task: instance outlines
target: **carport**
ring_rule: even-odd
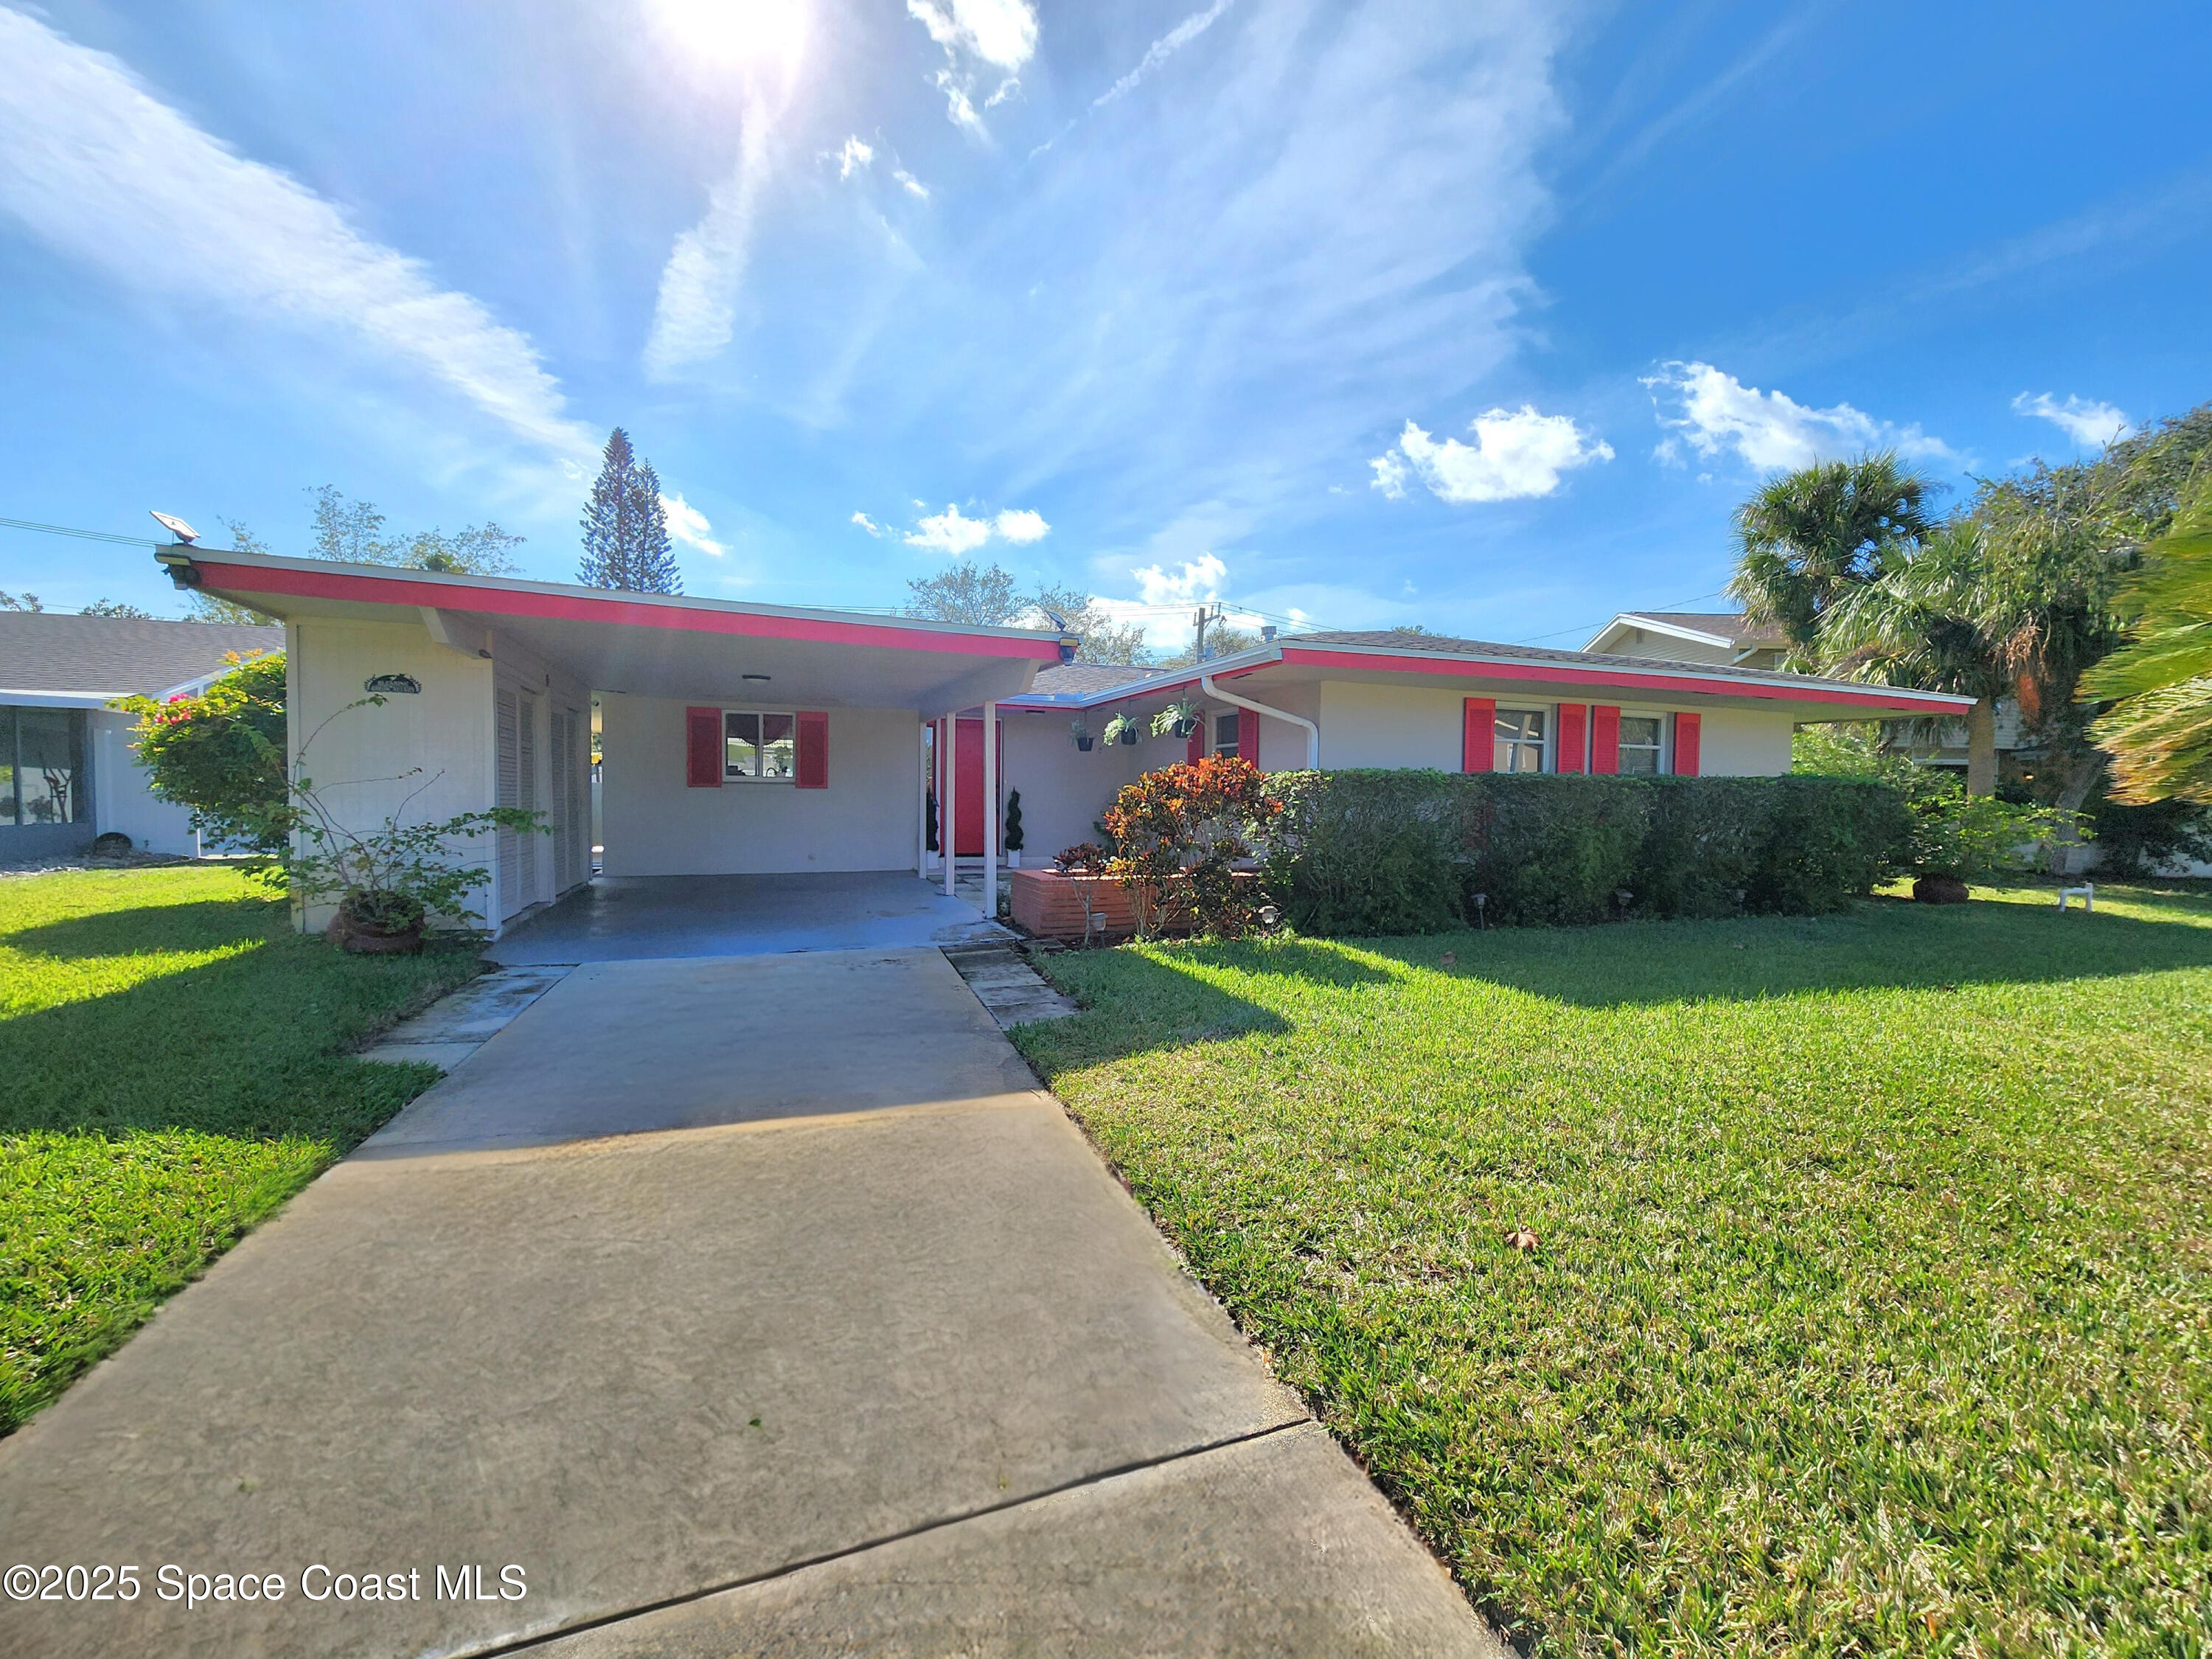
[[[609,887],[574,908],[585,934],[621,915],[678,917],[680,878],[715,878],[694,890],[702,904],[726,916],[749,901],[758,913],[738,929],[763,940],[858,891],[820,878],[912,871],[894,908],[921,909],[915,878],[941,875],[944,901],[956,906],[954,861],[933,857],[923,844],[932,771],[957,714],[981,707],[984,728],[996,732],[998,701],[1029,689],[1038,666],[1072,656],[1073,642],[1056,634],[192,548],[167,548],[158,556],[179,585],[254,607],[285,623],[292,757],[351,829],[368,829],[394,812],[414,823],[503,805],[541,812],[550,836],[502,834],[472,853],[494,872],[476,907],[500,931],[592,882],[592,780],[599,781],[601,864]],[[983,915],[995,912],[998,815],[982,823]],[[938,789],[944,845],[962,843],[955,792]],[[996,742],[984,743],[985,800],[995,799]],[[308,909],[301,925],[320,927],[329,912]]]

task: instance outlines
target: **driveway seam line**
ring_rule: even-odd
[[[956,1515],[923,1522],[872,1539],[702,1588],[488,1647],[453,1650],[449,1659],[500,1659],[580,1634],[704,1601],[740,1589],[773,1582],[815,1566],[856,1557],[888,1546],[1136,1474],[1264,1439],[1315,1424],[1309,1414],[1296,1419],[1100,1471]]]

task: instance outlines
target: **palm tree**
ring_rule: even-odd
[[[2123,611],[2135,617],[2129,643],[2083,675],[2082,691],[2088,697],[2121,699],[2089,729],[2110,756],[2118,782],[2115,798],[2136,804],[2174,798],[2212,805],[2212,487],[2207,487],[2166,535],[2146,548],[2144,563],[2120,597]]]
[[[1820,619],[1814,651],[1814,665],[1825,672],[1974,697],[1967,722],[1967,793],[1989,796],[1996,787],[1995,705],[2008,686],[2002,639],[1990,630],[1988,550],[1981,529],[1970,520],[1955,520],[1934,532],[1915,550],[1891,553],[1874,579],[1856,583],[1830,602]]]
[[[1768,480],[1734,515],[1740,559],[1729,590],[1753,619],[1780,626],[1801,665],[1815,659],[1821,617],[1851,590],[1875,580],[1898,554],[1919,545],[1935,527],[1926,508],[1937,486],[1899,461],[1894,452],[1879,452],[1850,459],[1818,463]]]

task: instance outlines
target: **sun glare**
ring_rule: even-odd
[[[745,70],[793,69],[804,45],[809,20],[805,0],[651,0],[659,26],[678,52],[704,67]]]

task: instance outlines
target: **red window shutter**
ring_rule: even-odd
[[[1618,706],[1595,705],[1591,708],[1591,741],[1590,771],[1596,775],[1611,775],[1618,774],[1620,710]]]
[[[685,710],[687,787],[721,787],[725,769],[722,711],[718,708],[690,707]]]
[[[1584,770],[1584,758],[1587,707],[1577,703],[1562,703],[1558,708],[1558,738],[1555,770],[1562,774],[1579,774]]]
[[[1470,698],[1464,699],[1462,770],[1467,773],[1486,773],[1494,769],[1496,729],[1496,703],[1494,699]]]
[[[1260,750],[1260,715],[1251,709],[1239,709],[1237,716],[1237,750],[1239,757],[1256,768],[1258,764]]]
[[[1701,715],[1695,713],[1680,713],[1674,715],[1674,771],[1675,775],[1693,777],[1699,775]]]
[[[804,789],[821,789],[828,787],[828,716],[826,712],[799,712],[796,716],[794,787]]]
[[[1207,747],[1206,734],[1206,724],[1210,716],[1201,715],[1197,724],[1186,740],[1186,761],[1194,764],[1206,757]]]

